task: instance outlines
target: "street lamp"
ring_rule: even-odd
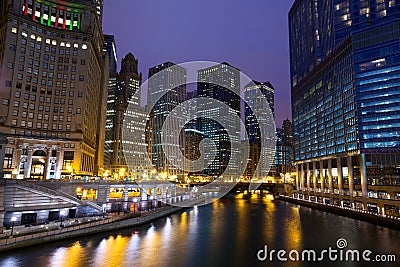
[[[62,210],[60,210],[60,227],[63,227],[62,220],[63,222],[64,211]]]
[[[14,224],[17,219],[14,215],[11,219],[12,223],[11,234],[12,237],[13,235]]]
[[[106,209],[106,204],[104,204],[102,205],[103,211],[103,219],[105,217]]]

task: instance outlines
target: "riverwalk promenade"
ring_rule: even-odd
[[[6,235],[0,236],[0,252],[39,244],[71,238],[103,232],[119,229],[127,228],[136,226],[150,222],[156,219],[161,218],[185,208],[180,206],[165,206],[145,212],[125,214],[119,215],[115,214],[114,216],[103,218],[98,216],[91,218],[80,218],[79,224],[75,224],[74,222],[66,221],[63,227],[60,226],[61,222],[58,226],[54,224],[43,226],[43,230],[39,232],[37,227],[33,228],[31,232],[19,233],[15,232],[13,236]],[[185,205],[188,207],[197,205],[205,201],[200,197],[198,198],[186,201]]]

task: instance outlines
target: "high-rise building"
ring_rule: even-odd
[[[284,120],[281,128],[276,128],[276,141],[275,164],[275,178],[282,178],[286,175],[290,176],[294,172],[296,171],[294,164],[294,154],[293,133],[292,123],[289,119]]]
[[[107,108],[106,112],[105,135],[104,160],[104,165],[109,169],[112,163],[113,151],[114,141],[115,143],[114,134],[114,122],[116,114],[116,104],[117,78],[118,73],[117,70],[117,64],[118,60],[117,57],[115,37],[112,35],[104,35],[105,41],[105,46],[104,48],[107,52],[109,56],[110,62],[109,76],[108,85]],[[105,175],[109,175],[109,173],[105,173]]]
[[[95,11],[102,8],[102,3],[83,1],[49,1],[22,0],[18,1],[2,1],[0,30],[2,38],[0,38],[0,97],[1,101],[0,112],[0,132],[7,136],[8,143],[5,151],[4,170],[4,178],[31,178],[44,179],[91,176],[97,175],[103,164],[105,105],[107,93],[108,68],[109,60],[103,50],[104,41],[101,24],[101,16]]]
[[[396,200],[400,199],[399,189],[400,181],[400,146],[399,101],[400,97],[398,79],[400,72],[400,26],[399,22],[400,2],[391,0],[357,1],[353,0],[339,1],[325,0],[321,1],[305,0],[296,0],[289,13],[291,70],[293,121],[295,148],[295,159],[297,164],[298,178],[297,185],[300,197],[340,206],[366,210],[376,213],[399,216],[400,204]]]
[[[180,141],[180,144],[174,144],[166,140],[167,134],[180,125],[183,125],[186,119],[186,112],[169,118],[171,111],[186,100],[186,86],[187,70],[184,68],[171,62],[166,62],[149,69],[148,92],[148,103],[155,104],[152,110],[153,114],[151,125],[153,125],[152,133],[153,137],[151,141],[152,145],[152,164],[161,175],[161,179],[183,179],[184,173],[184,163],[180,162],[179,156],[174,151],[179,150],[182,155],[184,154],[183,149],[183,140]],[[164,124],[168,116],[171,123]]]
[[[233,118],[240,118],[241,114],[240,109],[240,71],[225,62],[198,71],[198,86],[197,84],[198,97],[210,98],[220,101],[223,105],[216,106],[210,105],[205,102],[199,102],[197,108],[198,117],[200,118],[199,129],[204,136],[212,141],[204,144],[204,158],[210,160],[210,165],[205,165],[204,173],[209,176],[218,177],[226,171],[229,162],[233,167],[224,179],[231,180],[237,178],[239,162],[239,152],[241,132],[240,134],[240,127]],[[222,117],[227,125],[222,125],[215,120]],[[226,131],[230,130],[231,135]]]
[[[287,119],[283,121],[282,128],[282,172],[283,174],[287,173],[291,173],[295,171],[294,160],[294,153],[293,132],[293,127],[291,121]]]
[[[130,52],[122,60],[120,73],[110,72],[107,109],[106,132],[106,145],[105,158],[108,160],[105,165],[107,170],[110,170],[110,175],[116,178],[123,178],[120,176],[129,176],[128,167],[126,160],[128,150],[124,150],[124,143],[123,134],[124,120],[126,116],[135,116],[139,114],[138,112],[143,115],[138,118],[129,118],[129,121],[142,122],[141,128],[144,129],[147,116],[144,111],[140,112],[139,103],[140,105],[140,99],[135,94],[140,88],[142,77],[141,73],[138,72],[138,61]],[[131,103],[138,108],[136,113],[131,110],[127,113],[128,106]],[[113,51],[111,55],[116,54]]]
[[[245,176],[247,180],[254,178],[260,178],[261,173],[256,173],[256,171],[259,161],[261,153],[261,139],[259,123],[256,118],[255,114],[267,113],[267,108],[263,106],[263,99],[266,100],[273,117],[275,117],[274,110],[274,88],[270,82],[264,82],[252,81],[244,87],[244,94],[247,105],[245,105],[245,121],[246,131],[248,135],[250,151],[248,162],[246,169]],[[273,157],[271,157],[271,163],[270,175],[275,176],[275,163]]]

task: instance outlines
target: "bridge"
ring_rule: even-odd
[[[284,192],[285,188],[285,186],[288,190],[292,188],[292,186],[287,184],[267,183],[259,183],[255,184],[254,182],[254,187],[257,187],[256,190],[260,190],[267,191],[272,194],[275,195],[279,194]],[[235,184],[235,185],[230,191],[230,193],[233,193],[249,191],[249,187],[251,183],[247,182],[239,182]],[[177,183],[177,186],[184,187],[188,187],[190,186],[191,188],[204,186],[211,183],[205,182],[193,182],[189,184],[181,184]],[[219,187],[224,185],[228,186],[232,186],[232,183],[217,183],[216,182],[215,187],[216,192],[219,188]]]

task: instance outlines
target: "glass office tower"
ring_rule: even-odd
[[[370,1],[354,0],[296,0],[289,13],[293,124],[298,178],[297,183],[298,197],[329,204],[365,210],[375,213],[399,217],[400,181],[400,105],[400,79],[400,26],[399,28],[400,1],[388,0],[374,0]]]

